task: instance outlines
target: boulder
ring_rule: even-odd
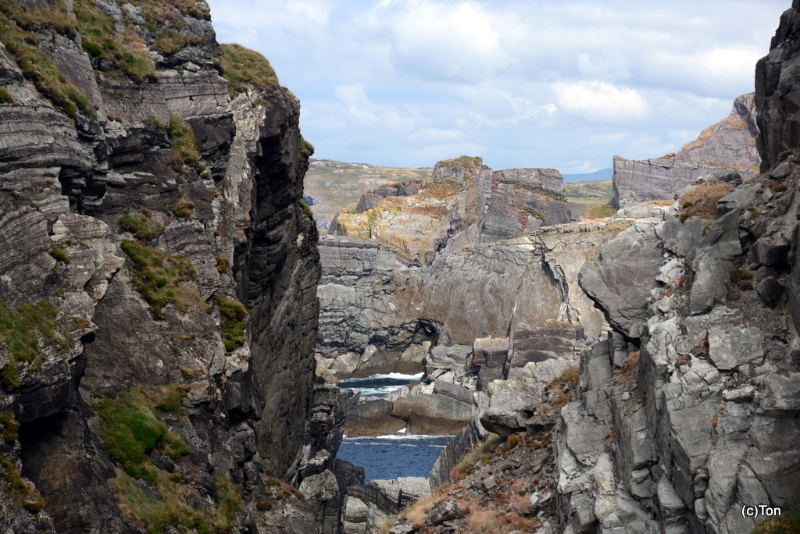
[[[541,400],[539,390],[532,385],[524,382],[514,381],[495,381],[489,387],[490,401],[488,408],[480,417],[480,422],[486,430],[496,433],[504,438],[516,432],[525,431],[527,421],[533,416],[536,409]]]
[[[724,215],[709,226],[705,227],[705,233],[695,247],[695,256],[692,262],[692,268],[694,276],[690,292],[690,310],[692,314],[699,314],[708,312],[716,303],[722,301],[727,293],[730,272],[733,266],[733,260],[743,252],[739,238],[739,210],[734,210]]]
[[[754,247],[756,254],[759,263],[766,266],[779,267],[783,266],[787,264],[787,257],[790,247],[789,240],[783,236],[763,236],[755,242]]]
[[[391,412],[392,416],[407,422],[407,428],[412,434],[431,435],[441,434],[448,435],[454,434],[466,426],[471,419],[472,415],[471,393],[469,393],[469,402],[444,394],[411,394],[396,401]],[[451,384],[452,388],[458,388],[470,392],[464,388]]]
[[[632,331],[633,325],[645,322],[647,315],[647,300],[652,289],[658,286],[656,280],[662,261],[662,244],[653,225],[637,224],[625,230],[601,248],[593,259],[582,268],[579,277],[580,286],[606,314],[609,321],[614,327],[627,334]]]
[[[719,370],[732,370],[740,365],[751,362],[760,362],[764,356],[764,349],[763,334],[758,328],[752,327],[743,328],[735,325],[718,325],[708,329],[709,358]]]
[[[784,286],[773,277],[769,275],[757,284],[756,288],[759,296],[764,304],[774,309],[780,302],[785,290]]]
[[[474,340],[473,349],[472,366],[478,369],[479,383],[482,389],[485,389],[492,380],[504,379],[506,362],[509,354],[510,344],[510,338],[478,338]]]
[[[448,521],[460,519],[466,516],[464,514],[459,508],[456,503],[449,501],[435,504],[427,516],[425,523],[429,526],[438,526]]]
[[[349,409],[344,428],[344,434],[350,437],[391,435],[406,427],[406,422],[392,415],[394,404],[386,399],[375,399],[352,405]]]

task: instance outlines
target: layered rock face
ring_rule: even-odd
[[[562,409],[564,426],[557,444],[558,513],[574,532],[653,532],[732,533],[750,532],[761,518],[746,511],[761,506],[780,508],[784,514],[800,505],[800,467],[798,463],[800,362],[796,298],[799,158],[795,152],[776,153],[794,142],[776,93],[768,91],[764,72],[791,72],[791,31],[800,19],[796,7],[784,13],[770,55],[759,62],[757,96],[760,126],[768,135],[758,143],[769,169],[743,183],[727,175],[698,182],[686,194],[715,199],[699,212],[683,205],[681,214],[656,225],[637,224],[608,243],[582,270],[579,283],[604,311],[613,331],[581,353],[580,398]],[[781,73],[784,96],[794,90]]]
[[[547,326],[548,322],[559,321],[582,325],[588,334],[598,335],[602,329],[603,317],[576,284],[579,270],[596,249],[613,237],[623,227],[604,223],[582,224],[576,223],[526,237],[475,246],[440,258],[430,268],[408,269],[396,263],[393,250],[382,247],[374,241],[326,236],[319,242],[323,274],[318,290],[321,310],[317,349],[318,364],[335,372],[339,377],[362,376],[383,372],[418,372],[431,347],[457,345],[472,346],[475,338],[490,337],[506,338],[515,333]]]
[[[740,173],[744,180],[748,180],[759,172],[761,158],[756,147],[756,139],[760,136],[756,118],[755,93],[739,96],[735,101],[730,116],[704,130],[697,139],[685,145],[679,152],[659,158],[644,160],[628,160],[614,155],[613,163],[614,173],[613,177],[614,197],[612,201],[615,207],[622,208],[628,204],[655,200],[672,199],[678,191],[692,184],[698,177],[733,170]]]
[[[4,444],[0,457],[3,471],[2,526],[17,532],[133,532],[177,526],[263,533],[262,519],[272,514],[277,525],[303,532],[316,531],[314,511],[289,494],[278,506],[259,505],[279,494],[266,475],[299,481],[303,466],[321,449],[338,447],[335,430],[331,443],[310,445],[306,422],[331,403],[314,393],[314,348],[318,314],[316,286],[320,274],[315,223],[299,204],[308,155],[299,132],[299,101],[287,90],[263,78],[229,87],[220,71],[242,67],[241,47],[220,50],[205,2],[155,7],[78,1],[74,3],[7,3],[0,12],[4,48],[0,58],[4,99],[0,105],[0,242],[0,295]],[[36,485],[14,484],[20,473]],[[157,34],[152,28],[166,24],[170,29]]]
[[[493,379],[516,379],[530,371],[526,365],[547,360],[572,359],[574,340],[587,335],[599,336],[605,325],[603,316],[577,284],[579,269],[605,244],[632,221],[563,224],[527,237],[476,246],[438,258],[431,267],[411,270],[396,262],[393,250],[379,246],[375,241],[326,236],[319,242],[324,275],[318,288],[321,310],[317,349],[318,373],[347,378],[394,372],[408,373],[425,372],[423,383],[402,389],[381,400],[357,399],[349,412],[346,428],[347,436],[392,434],[403,429],[415,434],[454,434],[468,424],[478,409],[473,393],[487,388]]]
[[[520,169],[493,171],[484,165],[481,158],[463,157],[437,163],[429,180],[387,185],[364,193],[358,204],[338,213],[329,227],[332,235],[375,240],[382,245],[395,248],[398,261],[410,266],[430,266],[437,256],[460,250],[469,245],[491,242],[528,233],[542,225],[551,225],[568,222],[571,214],[563,195],[563,179],[558,171],[551,169]]]
[[[758,110],[757,121],[761,134],[758,139],[758,149],[762,159],[761,170],[766,171],[778,162],[780,153],[796,148],[800,140],[795,111],[798,98],[798,88],[795,81],[798,64],[798,53],[794,44],[798,31],[796,24],[800,3],[793,0],[791,8],[782,14],[779,26],[770,44],[770,53],[758,62],[756,68],[756,103]]]

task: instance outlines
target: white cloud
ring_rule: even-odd
[[[575,114],[592,121],[617,122],[624,122],[632,119],[636,120],[644,118],[650,112],[650,105],[637,91],[631,88],[597,81],[582,81],[574,83],[564,83],[560,82],[553,85],[553,89],[557,96],[557,100],[560,107],[567,112]]]
[[[400,0],[391,2],[381,2],[370,14],[369,23],[389,36],[393,62],[402,71],[427,79],[437,79],[464,82],[479,82],[501,69],[509,60],[501,45],[498,32],[493,23],[491,13],[478,4],[471,2],[433,2],[426,0]]]
[[[282,82],[303,101],[301,121],[304,136],[314,143],[318,157],[404,166],[431,166],[439,157],[478,154],[495,168],[536,165],[559,168],[563,172],[609,167],[612,153],[631,158],[657,157],[696,137],[702,129],[728,115],[734,97],[752,90],[755,61],[767,53],[770,39],[789,0],[666,0],[656,3],[633,0],[610,0],[600,3],[583,0],[303,0],[210,0],[215,27],[222,42],[238,41],[263,53],[274,66]]]

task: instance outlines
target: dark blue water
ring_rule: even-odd
[[[382,397],[393,391],[398,390],[409,383],[411,381],[418,380],[423,376],[422,373],[415,375],[410,375],[395,373],[389,374],[381,374],[363,378],[348,379],[339,381],[338,386],[342,389],[349,389],[361,392],[362,396],[367,397]]]
[[[391,479],[412,476],[427,477],[437,458],[453,437],[449,436],[408,436],[394,435],[385,437],[369,438],[344,438],[338,452],[337,458],[365,468],[365,483],[375,479]]]
[[[365,468],[365,483],[375,479],[391,479],[412,476],[427,477],[437,458],[451,440],[453,436],[420,436],[397,434],[389,436],[366,438],[345,438],[338,451],[337,458]],[[339,388],[358,391],[365,397],[378,398],[386,396],[390,392],[398,390],[410,382],[421,378],[423,374],[411,375],[392,373],[362,378],[343,380],[338,383]]]

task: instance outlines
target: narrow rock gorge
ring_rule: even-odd
[[[0,531],[12,533],[436,533],[477,532],[735,534],[752,532],[759,519],[746,511],[762,505],[796,515],[800,506],[800,260],[798,256],[800,159],[795,112],[800,0],[784,13],[768,54],[756,67],[756,93],[736,98],[732,113],[675,154],[643,162],[614,158],[614,216],[572,218],[559,170],[539,168],[492,170],[478,157],[461,156],[421,170],[389,169],[404,181],[374,187],[334,216],[321,236],[302,185],[314,149],[300,134],[300,103],[261,55],[238,45],[219,45],[205,1],[0,0],[0,434]],[[454,436],[426,476],[366,481],[365,469],[336,457],[344,438],[409,435]],[[340,381],[390,373],[420,377],[378,399],[337,387]]]

